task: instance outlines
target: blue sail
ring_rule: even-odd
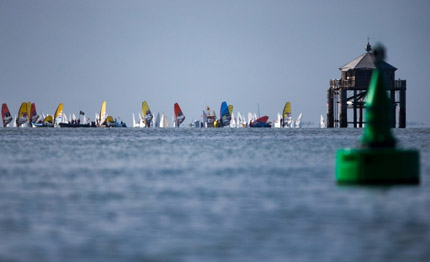
[[[227,103],[225,102],[226,101],[222,102],[220,110],[221,122],[221,126],[229,126],[230,124],[231,116],[228,107]]]

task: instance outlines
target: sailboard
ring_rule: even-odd
[[[231,118],[231,114],[229,108],[229,107],[225,101],[223,101],[220,108],[220,121],[221,127],[225,126],[229,126],[230,124]],[[232,110],[232,105],[231,108]]]
[[[35,103],[33,103],[31,104],[30,117],[30,121],[31,119],[30,123],[36,123],[38,121],[39,117],[39,115],[37,113]]]
[[[103,101],[102,104],[100,111],[98,122],[99,122],[99,125],[103,125],[106,119],[106,101]]]
[[[23,126],[24,124],[28,122],[29,118],[29,110],[27,102],[23,102],[20,107],[19,112],[18,110],[18,115],[16,119],[16,125],[19,127]],[[31,105],[30,108],[31,110]]]
[[[10,122],[12,121],[12,117],[6,103],[3,103],[2,106],[2,115],[3,127],[7,127]]]
[[[63,103],[59,103],[59,104],[54,114],[54,125],[57,125],[63,121]]]
[[[292,122],[292,117],[291,106],[290,102],[286,102],[283,111],[283,115],[282,122],[283,122],[282,126],[285,127],[291,127],[293,123]]]
[[[160,122],[160,126],[161,128],[165,128],[168,127],[168,121],[167,117],[164,112],[163,112],[161,116]]]
[[[325,125],[324,119],[322,115],[320,115],[320,128],[326,128],[326,123]]]
[[[142,121],[144,122],[144,126],[146,127],[150,127],[151,126],[151,122],[153,118],[153,116],[149,107],[146,101],[143,101],[142,104]]]
[[[174,106],[174,119],[175,127],[179,127],[181,123],[185,120],[185,116],[182,111],[178,103],[175,103]]]
[[[302,114],[301,112],[295,122],[295,127],[297,128],[301,128],[301,122]]]
[[[274,128],[279,128],[281,127],[282,119],[281,115],[278,111],[277,118],[276,120],[275,120],[273,125],[271,126]]]
[[[154,127],[160,127],[160,113],[157,113],[157,115],[155,119]]]

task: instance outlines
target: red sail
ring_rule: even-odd
[[[37,115],[36,108],[35,107],[35,103],[32,103],[31,105],[31,109],[30,114],[31,118],[32,118]]]
[[[176,127],[179,127],[181,123],[185,120],[185,116],[184,116],[182,111],[178,103],[175,103],[174,106],[174,113],[176,125]]]
[[[11,122],[12,118],[9,110],[6,103],[3,103],[2,106],[2,113],[1,111],[2,115],[3,125],[5,128],[7,124],[8,125]]]

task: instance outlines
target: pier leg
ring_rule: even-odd
[[[339,118],[340,124],[340,128],[346,128],[347,126],[347,97],[346,88],[341,88],[341,93],[340,104],[340,114]]]
[[[391,116],[392,114],[391,121],[391,127],[394,128],[396,127],[396,111],[395,94],[395,90],[391,90],[390,92],[391,108]]]
[[[357,92],[355,89],[353,93],[354,93],[353,108],[353,127],[356,128],[357,128],[357,102],[356,95],[357,97]]]
[[[399,128],[406,128],[406,89],[399,91]]]
[[[326,120],[327,124],[327,128],[333,128],[334,126],[334,117],[333,98],[333,90],[334,89],[331,88],[327,89],[327,115]]]

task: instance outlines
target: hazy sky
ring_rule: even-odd
[[[224,100],[242,113],[256,112],[259,103],[261,115],[267,115],[272,119],[282,111],[285,101],[291,101],[294,118],[303,111],[302,121],[318,122],[320,114],[326,114],[326,93],[330,79],[340,78],[339,68],[363,53],[369,36],[371,44],[381,41],[387,48],[387,62],[397,67],[396,78],[407,79],[407,120],[423,122],[430,126],[430,62],[430,1],[376,1],[305,1],[235,0],[221,1],[187,0],[121,1],[104,0],[40,1],[0,0],[0,103],[6,102],[14,116],[23,101],[34,101],[39,112],[53,114],[59,102],[63,102],[65,113],[84,111],[93,119],[103,100],[107,100],[107,112],[115,117],[119,116],[131,127],[131,115],[140,111],[142,101],[146,99],[153,113],[164,112],[171,118],[174,103],[178,102],[187,118],[186,123],[199,118],[206,105],[211,106],[219,115],[219,107]]]

